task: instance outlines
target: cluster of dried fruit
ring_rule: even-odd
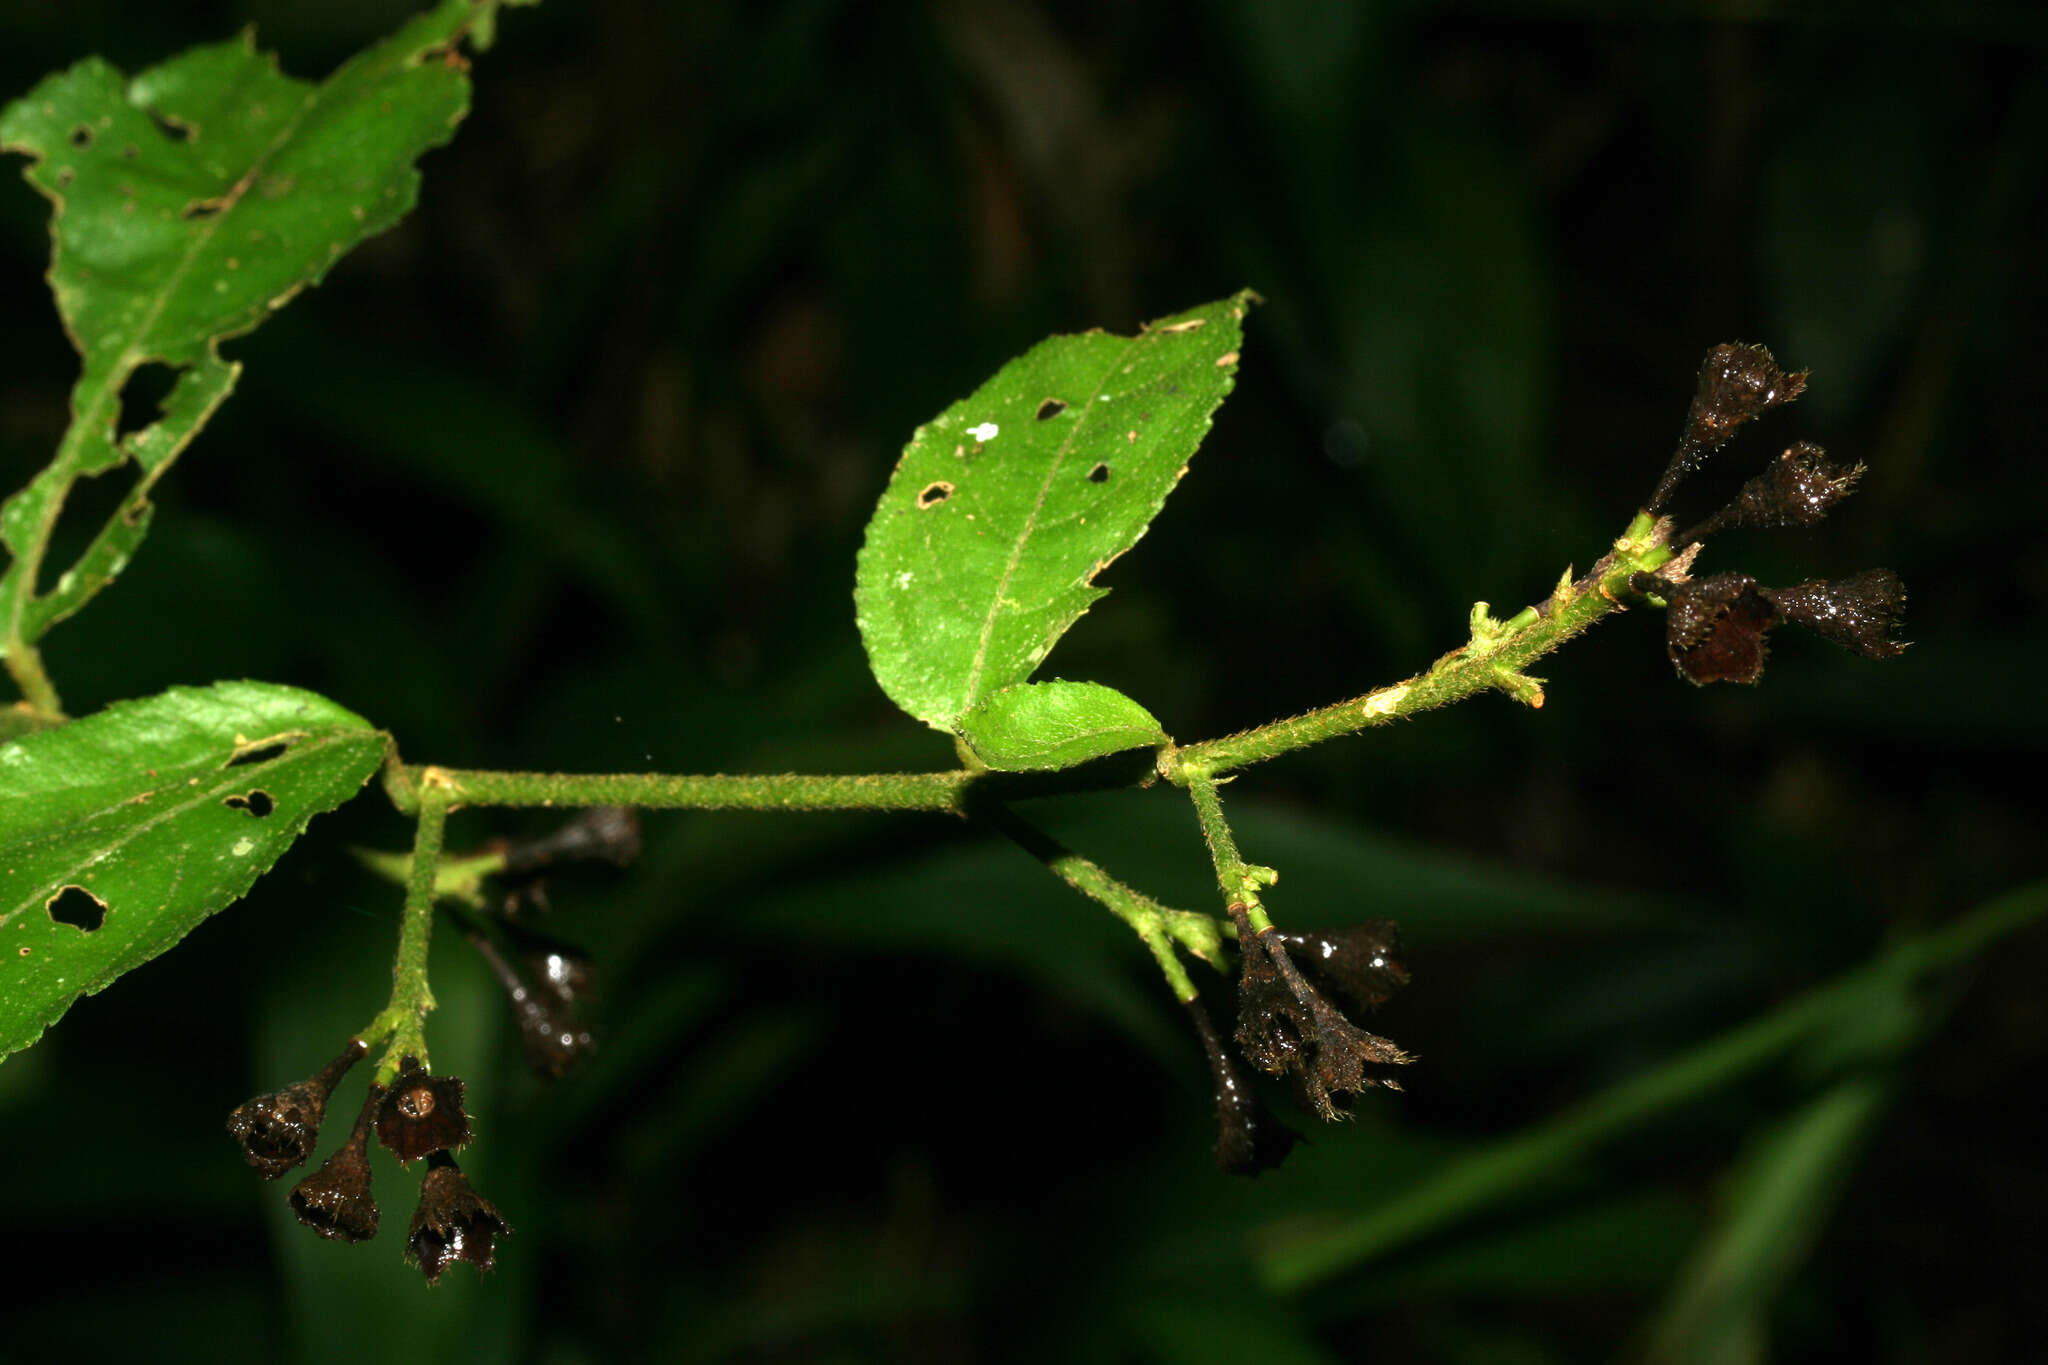
[[[1634,590],[1667,603],[1666,648],[1679,674],[1697,685],[1725,681],[1753,684],[1760,677],[1767,653],[1766,634],[1787,621],[1870,658],[1893,657],[1906,647],[1893,638],[1906,604],[1903,584],[1890,570],[1874,569],[1837,581],[1814,580],[1778,590],[1762,586],[1748,574],[1729,572],[1691,578],[1690,567],[1710,538],[1732,528],[1770,529],[1817,523],[1854,490],[1864,466],[1833,464],[1819,446],[1801,441],[1787,449],[1720,510],[1670,539],[1680,553],[1657,575],[1636,575]],[[1647,510],[1662,514],[1679,485],[1749,420],[1800,395],[1807,375],[1783,372],[1765,347],[1732,343],[1716,347],[1707,356],[1678,449],[1658,485]]]
[[[493,1263],[496,1239],[510,1230],[496,1208],[473,1190],[451,1154],[470,1140],[470,1128],[460,1078],[430,1075],[409,1058],[389,1087],[372,1083],[346,1142],[292,1190],[289,1202],[298,1220],[322,1236],[355,1243],[376,1235],[381,1216],[371,1191],[370,1132],[403,1164],[425,1158],[429,1166],[408,1234],[407,1253],[432,1285],[451,1261],[462,1260],[488,1271]],[[315,1075],[282,1090],[248,1100],[231,1114],[227,1128],[242,1146],[247,1163],[272,1180],[311,1157],[333,1088],[367,1050],[360,1040],[352,1040],[341,1054]]]
[[[494,1206],[474,1191],[451,1154],[471,1138],[461,1079],[430,1074],[407,1056],[389,1086],[372,1084],[346,1142],[294,1188],[288,1200],[299,1221],[325,1237],[356,1243],[376,1235],[381,1217],[371,1191],[370,1132],[404,1165],[424,1158],[428,1165],[407,1239],[407,1255],[432,1285],[453,1260],[491,1269],[497,1239],[510,1231]],[[546,906],[544,871],[564,861],[601,861],[625,866],[638,854],[638,817],[628,808],[606,807],[582,811],[560,828],[536,840],[496,845],[503,873],[513,884],[488,925],[479,917],[466,919],[467,935],[507,993],[527,1062],[540,1076],[557,1080],[589,1054],[594,1042],[578,1015],[590,985],[589,962],[579,951],[533,928],[523,917],[528,906]],[[369,1049],[354,1038],[335,1059],[310,1078],[246,1102],[231,1114],[227,1125],[250,1165],[271,1180],[309,1161],[334,1088]]]
[[[1706,357],[1678,447],[1646,506],[1675,555],[1657,574],[1635,574],[1630,589],[1667,608],[1666,649],[1680,675],[1695,683],[1757,681],[1765,661],[1767,632],[1789,621],[1870,658],[1892,657],[1905,647],[1893,638],[1903,612],[1905,592],[1896,574],[1884,569],[1772,590],[1742,572],[1691,577],[1691,567],[1710,538],[1729,530],[1816,524],[1853,491],[1864,467],[1832,463],[1820,447],[1803,441],[1787,449],[1721,509],[1675,536],[1666,512],[1676,490],[1750,420],[1802,394],[1807,375],[1783,372],[1763,346],[1732,343],[1715,347]],[[1408,979],[1391,922],[1380,921],[1348,930],[1289,936],[1271,928],[1254,933],[1244,906],[1233,905],[1239,957],[1236,1041],[1243,1057],[1262,1073],[1292,1079],[1302,1104],[1326,1121],[1343,1117],[1348,1099],[1370,1087],[1401,1088],[1388,1069],[1415,1060],[1395,1044],[1352,1023],[1330,996],[1361,1013],[1375,1009]],[[1278,1165],[1300,1136],[1265,1109],[1198,999],[1188,1005],[1210,1066],[1218,1115],[1217,1164],[1226,1171],[1251,1175]],[[1580,584],[1596,582],[1612,561],[1608,559]]]
[[[1342,1117],[1349,1099],[1369,1087],[1402,1088],[1388,1068],[1411,1063],[1415,1058],[1386,1039],[1354,1025],[1330,996],[1362,1014],[1377,1008],[1410,979],[1400,955],[1396,925],[1384,920],[1338,929],[1286,934],[1272,927],[1254,933],[1243,905],[1232,905],[1240,956],[1236,1041],[1245,1059],[1267,1075],[1291,1078],[1302,1102],[1326,1122]],[[1216,1164],[1227,1173],[1254,1175],[1279,1164],[1300,1137],[1266,1108],[1223,1044],[1200,999],[1187,1002],[1211,1070],[1218,1116]]]

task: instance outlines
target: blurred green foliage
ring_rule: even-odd
[[[1270,906],[1284,924],[1401,919],[1417,981],[1377,1025],[1422,1056],[1404,1095],[1379,1097],[1256,1183],[1214,1175],[1199,1053],[1135,942],[1020,856],[935,818],[657,816],[639,869],[557,881],[552,926],[595,950],[605,1049],[586,1073],[548,1089],[522,1075],[501,1002],[456,935],[437,946],[435,1063],[469,1077],[480,1136],[465,1167],[514,1224],[495,1275],[424,1290],[387,1237],[362,1248],[315,1242],[240,1163],[219,1125],[240,1098],[309,1072],[382,1001],[398,898],[347,860],[343,840],[402,847],[406,827],[369,799],[328,818],[252,895],[0,1068],[0,1116],[21,1178],[0,1186],[21,1267],[4,1310],[9,1355],[86,1360],[1480,1361],[2024,1358],[2042,1338],[2042,1126],[2011,1100],[2048,1040],[2038,928],[1924,990],[1883,989],[1767,1064],[1531,1173],[1503,1198],[1291,1292],[1268,1287],[1274,1248],[1443,1180],[2012,886],[2041,878],[2046,471],[2038,445],[2048,84],[2033,6],[1719,7],[1457,6],[716,3],[592,0],[509,15],[455,148],[427,157],[421,209],[229,356],[249,363],[240,393],[161,490],[160,515],[128,575],[48,643],[73,711],[170,686],[250,675],[319,690],[395,732],[410,759],[523,768],[848,771],[945,763],[946,743],[897,715],[864,670],[848,592],[860,529],[908,432],[1044,334],[1138,320],[1248,282],[1264,293],[1239,386],[1185,488],[1064,646],[1063,671],[1126,691],[1183,739],[1223,733],[1404,676],[1459,641],[1472,599],[1519,605],[1598,553],[1657,476],[1710,343],[1760,339],[1814,374],[1809,397],[1719,458],[1728,488],[1798,435],[1872,466],[1863,493],[1822,529],[1713,546],[1712,564],[1783,582],[1889,564],[1912,588],[1909,655],[1880,666],[1787,638],[1758,689],[1690,690],[1672,679],[1653,619],[1622,617],[1556,657],[1540,714],[1494,698],[1252,770],[1231,789],[1246,856],[1285,869]],[[314,78],[404,17],[411,4],[79,4],[0,17],[0,85],[14,93],[90,51],[132,71],[254,20],[292,74]],[[54,447],[74,366],[44,290],[44,205],[19,184],[1,195],[0,483],[18,487]],[[1206,905],[1209,872],[1174,794],[1126,792],[1040,812],[1067,840],[1171,904]],[[410,1209],[409,1176],[379,1168],[388,1225]],[[459,815],[454,846],[531,825]]]

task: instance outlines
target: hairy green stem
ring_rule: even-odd
[[[1368,1213],[1334,1224],[1320,1223],[1313,1230],[1276,1226],[1265,1240],[1260,1262],[1264,1282],[1281,1291],[1300,1291],[1477,1212],[1584,1157],[1588,1149],[1648,1119],[1762,1067],[1848,1012],[1866,1006],[1875,990],[1912,987],[1923,975],[1969,960],[1997,940],[2048,915],[2048,882],[2037,882],[2003,894],[1946,927],[1899,943],[1868,963],[1643,1074],[1621,1082],[1556,1117],[1445,1166],[1436,1176],[1377,1203]]]
[[[965,813],[968,787],[987,776],[963,770],[931,773],[846,775],[711,775],[527,773],[445,768],[393,762],[385,767],[384,788],[403,814],[419,809],[421,785],[430,778],[445,790],[448,806],[541,807],[630,806],[648,809],[751,810],[891,810]]]
[[[1260,889],[1277,881],[1277,873],[1272,869],[1246,863],[1240,855],[1223,812],[1215,780],[1206,773],[1183,769],[1182,778],[1189,792],[1227,906],[1242,907],[1251,931],[1257,933],[1273,927],[1260,901]]]
[[[389,1005],[360,1036],[368,1044],[389,1039],[374,1078],[378,1084],[390,1085],[406,1056],[415,1057],[423,1067],[429,1059],[424,1039],[424,1020],[435,1004],[428,977],[428,958],[446,816],[452,803],[438,782],[424,782],[418,804],[415,841],[407,876],[403,916],[393,975],[393,993]]]
[[[1071,887],[1104,905],[1138,935],[1153,955],[1177,1000],[1184,1003],[1194,1000],[1198,993],[1175,952],[1176,943],[1216,968],[1223,967],[1222,928],[1213,917],[1167,907],[1116,879],[1099,865],[1069,849],[1003,805],[976,807],[975,815],[1017,843]]]
[[[38,722],[55,722],[64,719],[60,697],[43,664],[39,649],[27,639],[16,638],[6,642],[5,657],[7,668],[34,720]]]
[[[1660,567],[1673,556],[1665,541],[1669,528],[1641,512],[1594,571],[1575,582],[1562,580],[1550,599],[1503,622],[1492,619],[1483,602],[1474,607],[1471,640],[1414,678],[1298,716],[1221,738],[1167,751],[1160,769],[1169,780],[1185,785],[1190,772],[1213,777],[1326,740],[1382,724],[1496,688],[1535,708],[1544,704],[1541,683],[1522,672],[1533,662],[1624,605],[1620,599],[1632,574]]]

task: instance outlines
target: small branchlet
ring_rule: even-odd
[[[246,1163],[271,1180],[306,1162],[315,1149],[326,1108],[335,1085],[368,1051],[361,1039],[351,1039],[345,1050],[313,1076],[271,1094],[254,1097],[232,1111],[226,1127],[242,1147]]]

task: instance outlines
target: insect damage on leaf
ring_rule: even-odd
[[[1098,332],[1051,338],[1005,366],[981,388],[917,430],[870,522],[859,560],[855,595],[858,621],[876,679],[901,708],[939,730],[955,732],[969,709],[1029,678],[1065,632],[1105,591],[1093,576],[1140,539],[1208,431],[1212,414],[1233,385],[1245,312],[1256,297],[1247,291],[1151,324],[1133,337]]]

